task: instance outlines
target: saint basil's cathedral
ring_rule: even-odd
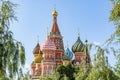
[[[39,79],[40,76],[49,75],[49,74],[53,74],[53,73],[55,70],[58,64],[62,64],[65,65],[69,63],[70,63],[74,66],[78,66],[82,61],[84,57],[85,56],[86,56],[85,59],[86,63],[90,63],[90,57],[88,53],[88,46],[87,41],[86,39],[85,44],[80,40],[80,36],[78,33],[78,38],[76,42],[73,45],[71,49],[73,50],[71,51],[68,47],[68,45],[66,49],[64,49],[63,38],[60,32],[57,22],[57,18],[58,14],[56,10],[54,10],[52,14],[53,16],[53,21],[52,28],[48,36],[47,36],[45,41],[44,41],[40,46],[39,41],[33,51],[34,59],[34,60],[31,65],[32,79],[32,80]]]

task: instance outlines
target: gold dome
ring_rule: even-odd
[[[42,59],[42,57],[43,56],[39,55],[35,57],[34,62],[35,63],[41,63]]]
[[[58,14],[56,10],[55,9],[52,13],[52,14],[55,18]]]

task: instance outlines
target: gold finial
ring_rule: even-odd
[[[55,18],[58,14],[56,10],[56,4],[54,4],[54,12],[53,10],[52,14]]]
[[[58,14],[56,10],[55,9],[52,13],[53,16],[56,17],[58,16]]]

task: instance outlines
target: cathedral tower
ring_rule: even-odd
[[[58,14],[56,10],[54,10],[52,14],[53,16],[53,22],[51,31],[49,37],[51,41],[55,44],[56,48],[55,54],[55,58],[56,64],[57,64],[61,63],[62,65],[62,59],[64,52],[63,40],[62,39],[63,37],[61,35],[57,22],[57,18]]]
[[[34,59],[34,60],[31,65],[32,78],[33,80],[37,78],[39,78],[40,74],[41,76],[42,67],[41,69],[42,64],[41,66],[42,57],[42,53],[43,54],[40,48],[39,41],[33,51]]]
[[[80,34],[78,32],[78,39],[77,40],[72,47],[72,50],[75,55],[75,60],[74,65],[79,65],[83,58],[84,54],[84,49],[85,45],[83,43],[80,38]]]
[[[52,74],[55,70],[56,66],[55,57],[55,53],[56,47],[54,43],[52,42],[51,41],[48,36],[47,38],[42,45],[43,58],[42,65],[42,75],[47,75]]]
[[[80,34],[78,33],[78,38],[77,41],[74,43],[74,45],[72,46],[72,51],[73,51],[73,53],[75,54],[75,58],[73,63],[74,65],[79,65],[82,66],[83,63],[89,64],[90,63],[90,55],[89,55],[89,49],[88,48],[87,40],[85,41],[85,44],[81,41],[81,39],[80,39]],[[81,64],[81,65],[80,64]]]

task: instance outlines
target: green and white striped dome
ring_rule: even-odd
[[[84,45],[82,41],[81,42],[80,37],[78,33],[78,38],[74,45],[72,46],[72,50],[74,53],[77,52],[83,52],[84,50]]]

